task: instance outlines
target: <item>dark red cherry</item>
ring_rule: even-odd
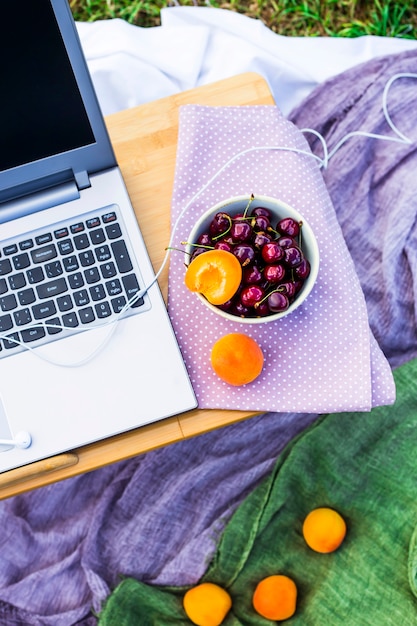
[[[244,306],[249,308],[250,307],[254,307],[257,303],[261,301],[264,295],[264,290],[260,286],[256,285],[251,285],[242,289],[240,296],[241,301]]]
[[[289,217],[280,220],[275,229],[283,235],[287,235],[291,237],[297,237],[299,233],[300,229],[300,223],[293,218]]]
[[[242,279],[245,284],[256,284],[261,282],[263,278],[262,273],[256,265],[250,265],[243,269],[243,274]]]
[[[271,312],[268,305],[267,301],[263,301],[265,302],[261,302],[257,305],[255,305],[255,311],[257,316],[263,317],[269,315],[270,315]]]
[[[294,268],[301,264],[303,258],[303,254],[301,250],[298,246],[294,246],[284,249],[284,262],[289,268]]]
[[[269,295],[267,300],[269,308],[271,312],[281,312],[286,310],[289,306],[289,302],[288,297],[284,294],[280,292],[274,292]]]
[[[231,308],[230,311],[233,315],[236,315],[240,317],[248,317],[250,314],[250,309],[243,304],[239,299],[238,301],[234,302],[233,303]]]
[[[287,236],[283,236],[279,238],[278,238],[277,242],[283,249],[290,247],[291,247],[298,244],[297,243],[292,237]]]
[[[271,241],[272,239],[271,235],[268,234],[263,232],[260,232],[255,234],[252,240],[253,241],[253,245],[257,248],[261,248],[267,243]]]
[[[230,229],[231,223],[231,218],[225,212],[220,212],[215,215],[210,224],[209,229],[209,233],[212,237],[222,235],[220,234],[225,233]]]
[[[255,258],[255,251],[253,247],[248,244],[243,243],[235,246],[233,250],[233,254],[237,257],[243,267],[244,267],[252,263]]]
[[[247,222],[243,221],[237,221],[233,223],[231,229],[230,234],[232,238],[235,242],[246,242],[250,240],[252,235],[252,229],[251,225]]]
[[[252,215],[257,216],[262,216],[267,217],[270,221],[271,215],[271,214],[270,210],[265,207],[257,207],[252,211]]]
[[[311,266],[308,260],[304,257],[300,264],[294,268],[294,274],[298,279],[305,280],[307,279],[309,275],[311,270]]]
[[[261,254],[263,259],[266,263],[271,264],[275,263],[281,260],[284,256],[284,252],[281,246],[275,241],[270,241],[272,242],[267,243],[263,246],[261,250]]]
[[[273,265],[266,265],[263,272],[264,279],[273,284],[277,284],[283,280],[285,275],[285,268],[280,264]]]
[[[279,290],[280,292],[285,294],[290,300],[293,298],[296,293],[296,288],[295,283],[291,281],[286,281],[288,282],[282,282],[279,286]]]
[[[214,246],[215,249],[226,250],[224,251],[232,252],[233,247],[231,244],[224,240],[219,240],[221,241],[216,242]]]
[[[261,231],[266,231],[270,226],[270,221],[267,217],[260,215],[261,216],[254,217],[251,222],[251,225],[254,230],[258,232]]]
[[[207,249],[198,247],[199,248],[195,248],[190,258],[190,261],[194,260],[196,257],[203,253],[207,251]]]
[[[212,247],[212,240],[209,234],[208,233],[204,233],[200,235],[201,236],[197,239],[197,243],[200,245],[206,246],[208,247]]]

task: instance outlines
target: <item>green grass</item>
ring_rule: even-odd
[[[141,0],[69,0],[75,20],[88,21],[116,18],[121,18],[130,23],[143,27],[150,27],[160,25],[160,8],[174,4],[191,5],[198,4],[231,10],[262,21],[274,32],[289,36],[326,36],[355,37],[363,35],[373,35],[417,39],[417,0],[372,0],[299,0],[206,0]]]

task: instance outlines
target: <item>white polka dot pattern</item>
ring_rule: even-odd
[[[197,105],[187,105],[180,108],[180,125],[171,219],[173,225],[185,207],[212,178],[217,177],[193,201],[179,221],[172,245],[181,248],[181,242],[187,239],[196,219],[211,206],[232,196],[254,193],[278,198],[294,207],[308,220],[317,237],[320,253],[320,268],[317,283],[305,303],[290,315],[277,321],[254,326],[226,320],[208,310],[184,285],[184,256],[179,252],[171,252],[169,275],[169,313],[201,408],[222,408],[260,411],[293,412],[367,411],[373,406],[393,403],[395,389],[390,367],[370,332],[364,297],[317,163],[312,157],[285,150],[269,150],[255,151],[238,157],[217,176],[218,171],[235,155],[249,148],[260,146],[276,146],[309,150],[303,135],[273,106],[211,107]],[[256,339],[264,352],[265,364],[261,375],[254,383],[234,388],[220,380],[213,372],[210,363],[211,347],[220,336],[235,331],[245,333]]]

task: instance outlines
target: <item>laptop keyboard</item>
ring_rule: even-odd
[[[116,317],[135,294],[144,287],[133,255],[129,250],[127,238],[115,204],[90,213],[70,222],[63,222],[50,226],[47,230],[27,233],[19,238],[0,243],[0,343],[0,359],[21,351],[27,346],[34,347],[110,321]],[[129,307],[127,314],[137,313],[150,308],[147,300],[141,297]]]

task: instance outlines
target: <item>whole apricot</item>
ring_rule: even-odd
[[[232,601],[228,592],[217,584],[208,582],[205,582],[189,589],[185,594],[183,600],[184,609],[188,617],[192,623],[198,626],[220,626],[232,606]]]
[[[229,384],[235,386],[239,386],[247,384],[253,381],[259,376],[262,371],[264,362],[264,356],[262,350],[256,341],[252,338],[242,333],[229,333],[216,341],[212,347],[211,356],[211,364],[214,371],[220,378]]]
[[[344,519],[338,512],[331,508],[325,507],[320,507],[311,511],[305,518],[302,529],[304,538],[308,546],[315,551],[321,553],[329,553],[334,551],[340,546],[344,539],[346,534],[346,524]]]
[[[255,610],[262,616],[269,620],[280,621],[288,619],[296,612],[297,588],[295,582],[287,576],[283,575],[271,575],[261,580],[258,584],[253,594],[252,603]]]

